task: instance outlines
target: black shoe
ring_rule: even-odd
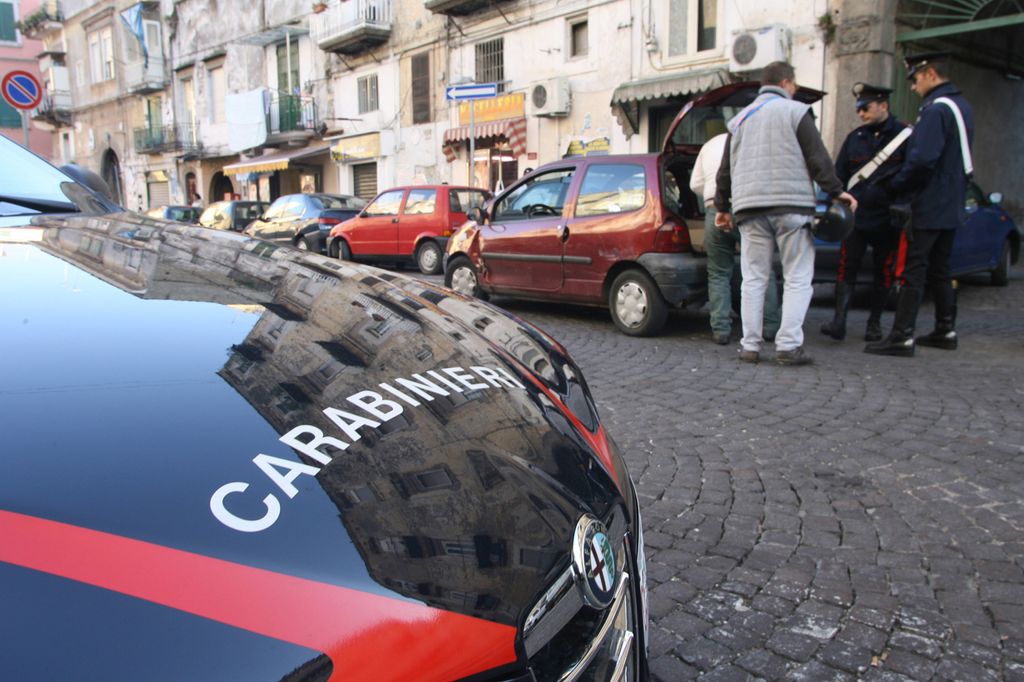
[[[955,350],[958,346],[958,339],[956,331],[951,330],[947,331],[934,330],[926,335],[918,337],[914,340],[918,344],[924,346],[948,350]]]
[[[846,330],[845,319],[843,323],[838,323],[835,319],[833,321],[822,324],[820,328],[821,333],[834,339],[840,341],[845,339],[846,335]]]
[[[879,320],[873,320],[869,319],[867,323],[864,336],[864,340],[867,342],[876,342],[882,340],[883,336],[881,325]]]
[[[901,338],[890,334],[886,339],[867,344],[864,349],[865,353],[873,354],[906,357],[911,357],[914,355],[915,343],[913,337]]]
[[[713,332],[712,338],[715,344],[722,345],[728,345],[730,342],[730,334],[728,333]]]
[[[813,364],[813,358],[805,353],[803,347],[801,346],[789,351],[777,351],[775,357],[776,364],[794,366]]]

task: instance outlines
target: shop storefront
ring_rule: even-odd
[[[271,201],[286,194],[319,192],[324,190],[323,184],[324,164],[328,157],[329,145],[324,143],[302,148],[273,152],[225,166],[222,171],[227,178],[233,178],[237,193],[244,198],[252,200]]]
[[[519,177],[525,168],[520,169],[519,160],[527,154],[526,148],[527,142],[524,93],[517,93],[494,98],[464,103],[459,106],[459,126],[445,131],[443,138],[442,149],[448,163],[464,163],[469,184],[498,192]],[[470,143],[472,139],[474,150],[470,160]],[[472,125],[469,119],[472,105]]]
[[[375,132],[334,139],[330,149],[331,159],[346,168],[348,177],[346,190],[352,194],[368,201],[374,198],[378,192],[379,160],[382,155],[382,133]]]

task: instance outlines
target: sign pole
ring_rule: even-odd
[[[29,112],[26,110],[22,110],[21,113],[23,140],[23,145],[26,149],[30,149],[29,128]]]
[[[475,101],[471,99],[468,103],[470,114],[469,137],[469,159],[470,163],[469,184],[476,187],[475,176]]]

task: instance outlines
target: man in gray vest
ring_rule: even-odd
[[[730,136],[717,177],[715,226],[722,230],[740,229],[741,239],[741,314],[743,330],[739,360],[754,363],[760,360],[763,308],[775,247],[780,249],[784,280],[781,327],[776,336],[776,362],[783,365],[806,365],[813,361],[803,348],[803,322],[811,300],[814,265],[814,245],[810,227],[815,211],[815,181],[831,199],[844,201],[856,210],[856,199],[844,190],[816,126],[809,106],[792,99],[798,90],[792,65],[777,61],[764,68],[757,98],[728,123]]]

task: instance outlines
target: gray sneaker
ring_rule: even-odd
[[[752,350],[746,350],[741,348],[738,353],[738,359],[742,362],[755,364],[759,362],[760,356],[758,351]]]
[[[789,351],[777,351],[775,357],[776,364],[793,366],[802,365],[807,365],[813,363],[813,358],[805,353],[803,347],[801,346]]]

